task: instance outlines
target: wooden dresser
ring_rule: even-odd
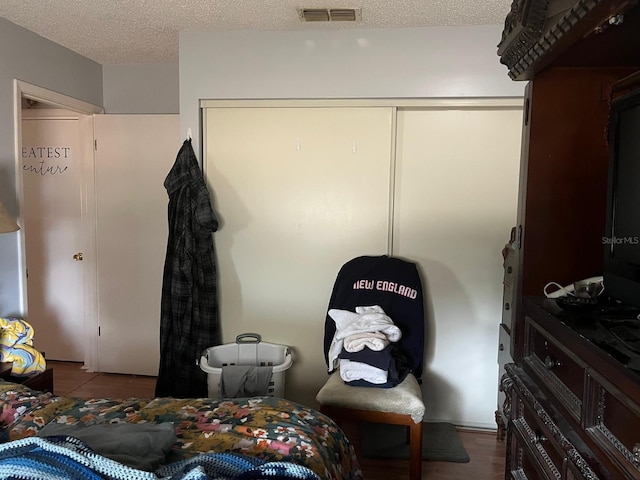
[[[640,479],[640,368],[636,369],[636,354],[604,328],[607,322],[593,317],[593,312],[564,312],[552,301],[542,299],[544,285],[552,281],[565,285],[580,279],[602,274],[604,253],[603,238],[605,229],[608,157],[606,137],[610,101],[640,69],[640,10],[637,0],[514,0],[497,52],[513,81],[526,81],[516,245],[512,287],[515,291],[511,317],[510,352],[513,363],[507,365],[500,385],[506,399],[502,411],[506,420],[507,456],[506,479]],[[591,328],[599,332],[594,338],[587,335]]]
[[[507,372],[502,378],[502,387],[507,395],[505,410],[509,415],[507,478],[550,479],[562,478],[607,479],[640,478],[640,324],[635,317],[602,314],[599,309],[581,311],[561,310],[552,299],[525,298],[523,305],[524,337],[521,362],[505,366]]]

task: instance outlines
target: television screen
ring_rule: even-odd
[[[613,236],[612,241],[613,245],[612,254],[613,258],[640,267],[640,249],[638,245],[640,241],[640,104],[619,112],[616,141],[617,145],[617,165],[614,178],[615,186],[613,227],[612,232]]]
[[[608,186],[607,227],[606,235],[603,239],[605,246],[605,261],[604,282],[606,291],[611,298],[636,307],[640,307],[640,91],[623,97],[613,102],[609,120],[609,146],[610,160]]]

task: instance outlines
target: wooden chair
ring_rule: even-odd
[[[317,394],[316,399],[320,404],[320,411],[336,421],[339,425],[345,420],[350,421],[380,423],[407,426],[409,431],[408,439],[410,451],[409,468],[411,480],[421,480],[423,420],[425,406],[422,400],[422,393],[415,377],[410,373],[402,383],[395,387],[387,389],[351,386],[344,383],[336,371],[329,379]]]
[[[424,341],[424,307],[421,280],[415,264],[398,258],[385,256],[362,256],[347,262],[338,273],[329,304],[329,310],[336,309],[355,311],[356,307],[376,305],[381,307],[403,333],[398,345],[407,359],[408,373],[402,382],[391,388],[378,388],[367,386],[355,386],[344,382],[337,370],[333,372],[316,396],[321,411],[339,423],[346,421],[381,423],[405,426],[408,430],[410,480],[421,480],[423,419],[425,411],[420,384],[423,363]],[[325,321],[325,359],[330,370],[328,351],[336,330],[334,322],[327,313]]]

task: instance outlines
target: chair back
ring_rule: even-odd
[[[355,312],[356,307],[379,306],[402,332],[402,338],[397,342],[401,352],[406,359],[408,369],[420,381],[423,368],[424,346],[424,306],[422,284],[416,264],[399,258],[386,256],[360,256],[349,261],[342,266],[336,278],[327,310],[337,309]],[[335,322],[327,313],[325,321],[324,346],[325,360],[329,368],[328,352],[336,330]]]

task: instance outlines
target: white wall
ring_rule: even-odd
[[[524,84],[511,81],[504,66],[499,63],[496,46],[500,39],[502,26],[480,26],[476,27],[420,28],[365,30],[272,32],[254,31],[208,33],[200,32],[182,33],[180,37],[180,111],[183,136],[190,127],[194,134],[194,147],[199,153],[199,99],[277,99],[486,97],[516,97],[524,95]],[[264,326],[263,336],[279,340],[291,338],[290,344],[295,345],[296,341],[289,330],[269,330],[274,326]],[[497,395],[497,381],[493,388],[488,388],[487,397],[480,399],[493,413]],[[497,354],[498,315],[495,319],[495,345],[486,347]],[[225,331],[225,325],[231,326],[228,319],[222,318],[224,342],[233,341]],[[436,391],[442,405],[455,401]],[[462,423],[471,426],[483,426],[472,420],[462,418]],[[461,394],[473,397],[474,389],[465,391]],[[318,355],[318,363],[324,362]],[[495,361],[495,377],[498,368]],[[455,352],[444,352],[450,356]]]
[[[289,31],[181,32],[180,37],[180,110],[182,131],[191,128],[195,135],[199,128],[199,99],[302,98],[394,98],[523,96],[524,84],[511,81],[504,66],[499,63],[496,46],[500,40],[503,25],[485,26],[353,30],[319,31]],[[199,139],[194,137],[194,147],[199,153]]]
[[[177,64],[123,64],[119,65],[103,65],[104,102],[105,114],[164,114],[179,113],[179,73]]]
[[[0,19],[0,125],[0,200],[12,215],[18,215],[16,192],[14,106],[14,78],[97,105],[101,105],[103,97],[102,66],[88,59],[1,18]],[[0,234],[0,315],[22,315],[19,263],[20,233]]]

